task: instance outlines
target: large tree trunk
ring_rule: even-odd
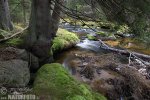
[[[28,30],[28,33],[26,37],[25,38],[25,43],[26,49],[33,53],[34,54],[40,59],[41,63],[50,62],[51,58],[50,60],[50,51],[52,36],[50,33],[50,3],[51,3],[50,0],[33,0],[32,3],[32,9],[30,18],[30,22]]]
[[[13,30],[13,26],[11,22],[9,9],[8,2],[8,0],[0,0],[0,29],[7,30]]]
[[[50,0],[33,0],[32,3],[32,9],[31,13],[30,22],[27,35],[25,37],[25,44],[23,45],[27,46],[25,48],[31,52],[36,56],[39,58],[41,64],[47,63],[52,61],[53,58],[51,54],[50,55],[51,50],[52,40],[54,37],[58,29],[60,16],[60,7],[57,3],[63,0],[56,0],[55,2],[54,9],[51,9],[52,3],[52,1]],[[51,15],[50,10],[53,10],[53,12]]]

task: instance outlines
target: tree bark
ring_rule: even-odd
[[[50,17],[51,19],[50,12],[50,6],[51,1],[49,0],[33,0],[32,3],[32,9],[30,19],[28,31],[27,35],[25,37],[25,44],[24,44],[26,49],[28,50],[38,57],[39,57],[40,62],[42,63],[46,63],[51,61],[52,59],[50,55],[50,49],[51,45],[52,35],[50,32]]]
[[[0,0],[0,29],[7,30],[13,30],[13,26],[11,22],[10,14],[9,9],[8,0]]]
[[[60,3],[64,0],[55,0],[54,3],[55,1],[54,9],[51,8],[51,7],[53,4],[52,0],[33,0],[32,3],[32,8],[29,25],[28,31],[26,36],[25,37],[24,45],[27,50],[31,52],[36,56],[38,57],[41,65],[47,63],[51,62],[53,59],[52,55],[49,53],[51,52],[52,40],[56,34],[56,33],[58,29],[59,23],[60,18],[61,8],[58,3]],[[54,12],[50,13],[51,9]]]
[[[58,31],[59,24],[61,13],[62,7],[61,9],[60,4],[64,3],[63,2],[63,0],[55,0],[55,3],[52,15],[51,19],[50,30],[51,28],[50,32],[52,35],[52,37],[55,37],[56,35],[57,29]]]

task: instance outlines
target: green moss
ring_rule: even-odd
[[[103,96],[91,91],[91,89],[87,88],[88,87],[82,84],[81,84],[72,78],[65,68],[61,65],[57,63],[53,63],[51,64],[47,64],[41,67],[37,73],[37,76],[35,80],[33,89],[36,94],[39,95],[45,95],[50,96],[52,100],[54,99],[57,100],[106,100],[105,96],[104,98]],[[96,97],[94,96],[98,96],[99,98]]]
[[[89,34],[87,34],[87,38],[90,40],[96,40],[96,37],[93,36]]]
[[[147,25],[146,20],[147,22],[146,18],[145,18],[142,16],[140,16],[140,18],[139,16],[133,24],[132,27],[134,33],[138,36],[139,36],[145,32]]]
[[[85,98],[79,95],[76,95],[72,97],[67,97],[66,100],[87,100]]]
[[[56,37],[54,38],[52,48],[53,52],[55,52],[61,50],[65,48],[67,48],[77,43],[79,40],[78,36],[74,33],[68,31],[64,29],[62,29],[60,28],[57,33]]]
[[[81,25],[79,26],[86,28],[90,28],[87,26],[98,26],[98,23],[93,21],[86,21],[82,22],[82,21],[71,18],[65,18],[65,20],[73,25]],[[63,22],[62,20],[61,22]]]
[[[141,42],[143,42],[146,46],[147,44],[147,48],[149,48],[150,46],[149,47],[150,43],[150,38],[149,40],[150,36],[150,30],[149,29],[150,25],[148,24],[148,20],[145,16],[141,15],[142,16],[139,16],[133,24],[132,27],[134,35],[135,33],[136,35],[136,39]]]
[[[14,46],[18,46],[18,45],[22,44],[23,40],[19,38],[15,38],[8,40],[6,43],[6,45]]]
[[[119,25],[116,30],[117,30],[117,33],[126,33],[130,32],[130,29],[128,25],[124,24],[125,25]]]
[[[101,32],[97,32],[97,34],[103,37],[105,37],[109,35],[105,32],[99,31]]]

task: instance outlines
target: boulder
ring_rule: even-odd
[[[12,60],[4,61],[0,61],[0,86],[15,87],[22,87],[26,86],[29,82],[30,78],[30,73],[28,67],[28,62],[20,60],[14,59]]]
[[[47,64],[43,66],[38,70],[37,75],[34,82],[33,89],[35,93],[41,97],[41,96],[50,100],[106,100],[106,98],[100,94],[96,94],[98,93],[92,91],[91,89],[84,85],[76,81],[67,71],[63,66],[57,63],[53,63],[51,64]]]
[[[36,57],[32,54],[23,49],[21,49],[10,47],[6,47],[4,48],[0,48],[0,86],[17,87],[22,87],[26,86],[29,82],[30,78],[30,72],[36,72],[39,67],[39,65],[38,58]]]
[[[31,71],[36,71],[39,67],[39,62],[37,57],[32,54],[28,52],[24,49],[20,49],[11,47],[7,47],[5,48],[1,48],[0,51],[1,56],[0,57],[0,61],[5,60],[3,61],[14,59],[20,59],[24,61],[29,62],[29,64],[28,62]]]

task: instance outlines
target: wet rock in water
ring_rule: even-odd
[[[29,83],[30,77],[30,73],[28,67],[28,62],[20,60],[14,59],[12,60],[4,61],[0,61],[0,86],[15,87],[24,87]]]
[[[88,63],[86,62],[84,62],[83,65],[84,66],[88,65]]]

